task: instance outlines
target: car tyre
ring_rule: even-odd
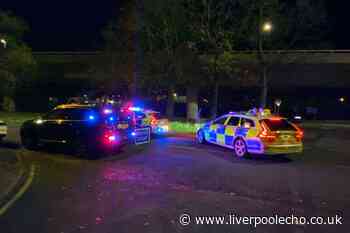
[[[78,158],[92,159],[93,154],[88,144],[82,140],[77,140],[73,143],[72,148],[75,156],[80,157]]]
[[[234,146],[234,152],[236,156],[240,158],[247,157],[248,153],[247,148],[245,141],[241,138],[239,138],[235,140],[234,143],[233,148]]]
[[[203,144],[207,143],[206,142],[205,137],[203,130],[199,130],[197,133],[197,139],[198,143]]]

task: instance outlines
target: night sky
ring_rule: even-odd
[[[10,10],[27,21],[32,31],[25,38],[34,51],[44,50],[45,51],[74,51],[95,50],[100,48],[102,43],[101,36],[101,29],[112,19],[118,16],[119,0],[86,1],[80,0],[41,1],[9,0],[1,0],[0,8],[3,10]],[[331,31],[329,37],[335,48],[342,49],[350,49],[350,33],[349,28],[350,18],[349,16],[350,2],[346,1],[340,1],[328,0],[327,7],[330,19]]]
[[[26,36],[26,40],[35,51],[42,50],[77,50],[95,50],[101,43],[101,30],[109,21],[118,16],[118,0],[104,0],[100,1],[72,0],[36,1],[18,0],[1,0],[0,9],[12,11],[16,15],[22,17],[29,25],[31,29],[30,33]]]

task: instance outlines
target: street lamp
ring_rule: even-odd
[[[267,22],[263,23],[262,27],[262,31],[266,33],[270,33],[272,31],[273,27],[272,23],[270,22]]]
[[[2,38],[1,37],[0,42],[3,46],[5,49],[7,47],[7,43],[6,39]]]
[[[278,115],[279,113],[280,107],[282,103],[282,100],[281,99],[277,99],[274,101],[275,107],[276,105],[276,111]]]
[[[264,48],[263,44],[264,40],[264,34],[268,34],[272,32],[273,27],[272,23],[268,21],[264,22],[262,22],[262,16],[263,18],[262,9],[260,9],[259,25],[258,32],[258,42],[257,40],[258,52],[257,50],[258,59],[261,69],[262,85],[261,100],[260,107],[265,108],[266,106],[266,101],[268,92],[268,88],[267,71],[266,61],[264,57]]]

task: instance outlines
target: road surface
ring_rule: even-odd
[[[126,148],[122,153],[92,161],[79,159],[56,150],[32,152],[20,148],[8,146],[18,143],[10,134],[10,141],[0,151],[0,155],[10,150],[15,154],[20,155],[28,169],[32,169],[32,181],[26,190],[0,218],[0,230],[5,233],[33,232],[38,233],[76,233],[80,232],[97,233],[148,232],[153,233],[170,232],[286,232],[349,232],[350,222],[350,187],[348,183],[350,175],[350,159],[346,143],[348,139],[337,131],[323,130],[322,133],[310,133],[306,140],[305,151],[302,155],[283,157],[255,157],[248,159],[237,159],[230,150],[209,145],[197,145],[192,138],[181,137],[159,138],[153,141],[151,145]],[[263,216],[302,216],[308,219],[313,216],[331,217],[336,215],[341,217],[341,225],[320,224],[268,225],[234,224],[228,221],[229,215],[238,217]],[[224,224],[196,224],[197,216],[225,216]],[[186,221],[181,224],[179,220],[184,216]],[[336,141],[332,135],[340,136]]]

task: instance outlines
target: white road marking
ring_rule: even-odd
[[[6,212],[17,200],[23,196],[23,195],[31,185],[35,175],[36,166],[35,165],[31,165],[30,169],[30,173],[29,176],[26,181],[16,194],[5,204],[0,208],[0,216],[1,216],[6,213]]]

